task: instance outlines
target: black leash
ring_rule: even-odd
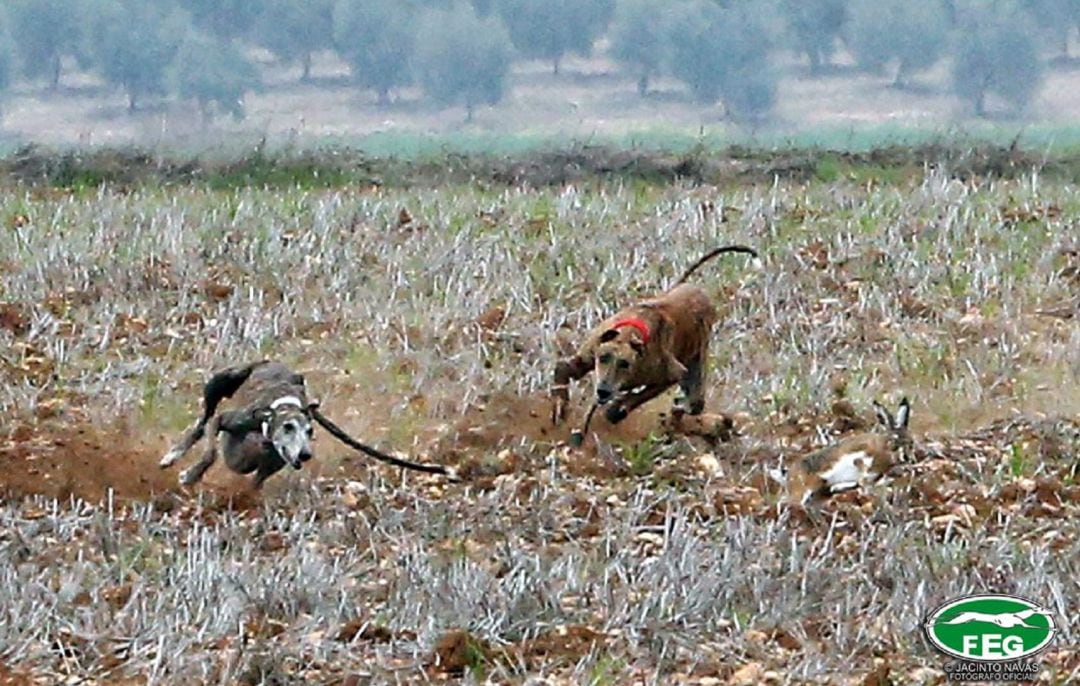
[[[586,417],[582,428],[571,432],[570,441],[570,445],[576,448],[582,446],[586,437],[594,414],[601,405],[599,401],[594,401]]]
[[[599,408],[603,406],[616,404],[627,397],[630,393],[644,387],[640,386],[628,391],[624,391],[616,394],[615,396],[604,402],[594,401],[587,414],[582,428],[571,432],[569,443],[571,447],[578,448],[582,446],[585,440],[594,415]]]
[[[346,445],[375,459],[392,465],[421,472],[445,475],[450,475],[449,470],[444,466],[440,465],[416,463],[398,458],[380,451],[356,440],[351,437],[319,411],[317,405],[310,405],[308,409],[314,419],[336,438]]]

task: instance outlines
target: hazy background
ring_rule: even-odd
[[[6,150],[27,143],[194,147],[262,139],[303,145],[339,141],[385,153],[405,154],[431,148],[507,150],[549,140],[671,146],[694,142],[812,142],[848,148],[958,133],[1007,140],[1022,132],[1027,143],[1069,145],[1080,142],[1080,127],[1073,126],[1080,107],[1080,0],[773,0],[721,2],[706,0],[2,0],[0,15],[0,146]]]

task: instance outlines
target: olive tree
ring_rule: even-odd
[[[245,116],[244,103],[245,93],[259,86],[259,76],[255,67],[232,42],[218,39],[197,30],[191,30],[181,44],[169,69],[169,83],[173,94],[182,100],[193,99],[198,105],[204,124],[209,123],[217,112],[229,113],[236,119],[241,119]]]
[[[166,72],[190,26],[187,15],[172,4],[151,0],[94,0],[92,7],[90,30],[93,64],[107,82],[123,87],[127,97],[129,111],[136,111],[140,97],[158,95],[166,93]]]
[[[791,41],[798,51],[808,56],[811,74],[820,73],[824,66],[828,64],[834,54],[837,41],[840,37],[846,18],[847,0],[783,0],[782,9],[787,22]]]
[[[770,39],[767,27],[749,2],[738,3],[721,7],[707,0],[697,0],[681,4],[670,25],[672,74],[687,84],[696,101],[707,104],[722,101],[731,117],[738,120],[757,120],[767,115],[775,103],[778,78],[769,58]]]
[[[506,26],[513,44],[523,56],[550,61],[555,74],[559,73],[561,60],[568,54],[588,55],[591,51],[593,44],[609,23],[614,5],[613,0],[499,0],[498,11]]]
[[[1070,55],[1069,36],[1076,28],[1080,27],[1080,0],[1023,0],[1023,5],[1028,11],[1038,26],[1048,33],[1059,48],[1062,57],[1068,59]]]
[[[482,104],[495,104],[503,98],[513,48],[505,29],[495,17],[479,18],[470,5],[458,5],[450,9],[428,11],[422,18],[418,30],[415,56],[417,77],[426,94],[436,102],[445,106],[460,104],[466,107],[468,121],[472,120],[475,107]]]
[[[269,50],[281,61],[289,64],[300,63],[302,67],[301,81],[310,80],[313,53],[333,46],[332,0],[262,0],[261,7],[253,22],[252,35],[255,42]]]
[[[1014,7],[995,3],[985,7],[969,16],[959,32],[954,52],[953,85],[956,94],[971,103],[975,114],[981,118],[988,114],[987,98],[991,95],[1001,98],[1018,111],[1024,109],[1033,97],[1041,81],[1043,66],[1038,54],[1032,23],[1028,16]]]
[[[662,69],[668,46],[665,25],[654,3],[650,0],[619,0],[609,35],[611,56],[631,70],[636,77],[638,93],[644,96],[648,91],[649,83]]]
[[[179,5],[192,19],[195,26],[204,32],[221,39],[233,39],[245,37],[251,32],[254,23],[266,0],[179,0]],[[308,4],[311,0],[295,0],[298,5]],[[169,0],[171,4],[176,4],[176,0]],[[150,3],[156,0],[145,0]]]
[[[9,89],[14,79],[16,64],[16,52],[14,42],[11,35],[8,16],[0,9],[0,119],[3,114],[3,97]]]
[[[28,78],[45,78],[54,91],[59,85],[62,72],[62,58],[66,55],[80,55],[80,49],[84,43],[82,39],[82,24],[80,20],[81,3],[76,0],[9,0],[8,9],[11,34],[19,56],[21,72]]]
[[[948,46],[948,18],[943,0],[851,0],[846,34],[849,47],[861,67],[869,71],[880,71],[890,64],[895,64],[894,86],[906,86],[915,72],[931,67],[943,56]]]
[[[333,35],[337,51],[350,65],[353,79],[362,87],[374,89],[381,105],[389,104],[391,90],[408,84],[411,80],[410,61],[413,51],[416,18],[411,5],[400,0],[338,0],[333,10]]]

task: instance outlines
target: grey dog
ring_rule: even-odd
[[[277,362],[264,360],[245,365],[230,367],[213,374],[203,389],[203,414],[159,463],[162,468],[170,467],[186,455],[197,442],[209,433],[209,446],[203,458],[180,474],[181,485],[197,484],[217,459],[219,448],[218,433],[225,435],[222,450],[226,465],[238,474],[256,473],[252,484],[257,490],[264,481],[287,465],[297,470],[313,457],[312,440],[316,421],[345,444],[383,462],[414,470],[447,475],[449,471],[444,466],[415,463],[386,454],[353,439],[322,415],[317,401],[308,400],[304,376]],[[226,398],[233,398],[238,408],[217,413],[219,404]]]

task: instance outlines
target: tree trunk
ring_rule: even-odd
[[[54,91],[58,91],[62,68],[61,58],[58,54],[53,57],[50,90]]]
[[[311,51],[304,54],[302,61],[302,70],[301,82],[307,83],[311,81],[312,57]]]
[[[133,113],[137,111],[137,95],[134,90],[128,90],[128,112]]]
[[[907,87],[908,83],[906,74],[907,70],[905,62],[901,61],[899,65],[893,82],[891,87],[898,89],[903,89]]]
[[[466,119],[466,123],[472,123],[474,119],[474,106],[471,102],[466,104],[466,110],[467,114]]]
[[[648,91],[649,83],[649,77],[647,73],[642,73],[639,78],[638,82],[637,87],[638,94],[642,97],[646,96]]]
[[[985,91],[980,90],[976,97],[975,104],[975,115],[980,118],[985,118],[986,114],[985,101]]]
[[[561,57],[555,57],[553,61],[553,74],[557,77],[560,73],[560,67]]]

